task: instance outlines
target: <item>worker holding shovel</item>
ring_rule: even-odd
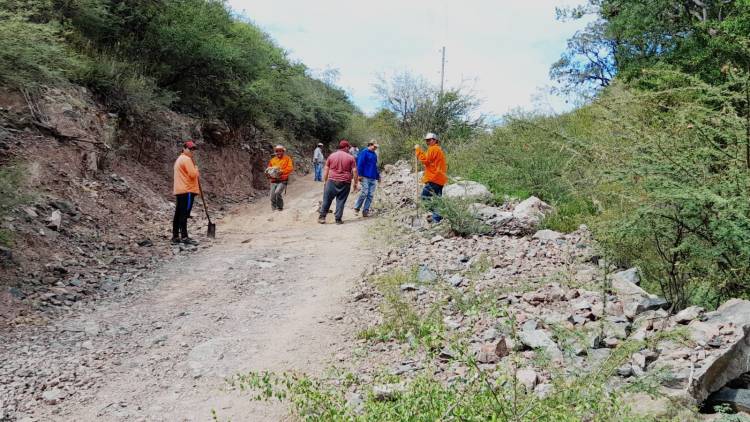
[[[184,143],[182,153],[175,162],[174,167],[174,183],[173,192],[176,198],[176,205],[173,223],[172,243],[175,244],[181,243],[194,245],[196,242],[188,236],[187,223],[196,196],[200,193],[199,180],[199,172],[194,160],[194,154],[197,147],[193,141],[189,140]]]

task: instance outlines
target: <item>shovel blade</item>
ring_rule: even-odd
[[[216,225],[213,223],[209,223],[208,226],[207,233],[207,237],[211,238],[215,238],[216,236]]]

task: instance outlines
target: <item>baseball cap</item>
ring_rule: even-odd
[[[316,145],[321,147],[325,145],[322,143],[319,143]]]
[[[347,140],[341,140],[339,144],[339,149],[350,148],[351,146]]]
[[[274,147],[274,151],[283,150],[281,151],[286,151],[286,148],[282,145],[277,145]]]
[[[424,140],[435,139],[435,140],[439,140],[438,136],[436,134],[429,132],[431,133],[427,133],[424,137]]]
[[[187,149],[193,150],[197,149],[197,145],[191,140],[189,140],[184,143],[184,148],[189,148]]]

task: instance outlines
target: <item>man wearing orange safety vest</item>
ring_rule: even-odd
[[[268,176],[271,184],[270,191],[272,210],[283,211],[283,194],[286,190],[289,176],[294,170],[292,158],[286,155],[286,148],[281,145],[277,145],[274,149],[275,156],[270,161],[266,173]]]
[[[421,195],[422,200],[427,201],[434,196],[442,196],[443,186],[448,182],[447,173],[447,164],[445,156],[439,145],[438,137],[433,133],[427,133],[424,138],[429,148],[424,153],[419,145],[415,145],[415,151],[417,159],[424,165],[425,169],[422,181],[424,185]],[[442,217],[432,207],[431,221],[437,223],[441,221]]]
[[[184,143],[182,153],[175,162],[174,167],[174,181],[173,192],[176,198],[176,205],[173,223],[172,243],[176,244],[181,242],[187,244],[194,244],[197,243],[188,236],[187,227],[187,221],[190,215],[194,200],[200,191],[198,182],[199,176],[199,172],[193,158],[194,152],[197,148],[196,144],[189,140]]]

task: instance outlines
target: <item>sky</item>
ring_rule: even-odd
[[[500,116],[514,109],[562,111],[570,107],[563,100],[546,94],[546,88],[553,84],[548,75],[550,65],[556,61],[564,50],[567,39],[584,26],[584,21],[560,22],[555,19],[555,7],[580,4],[580,0],[384,0],[366,2],[338,0],[228,0],[232,9],[268,32],[278,45],[288,51],[292,59],[302,61],[317,75],[330,68],[338,72],[336,83],[347,91],[356,105],[366,113],[373,113],[380,106],[372,88],[379,74],[387,76],[403,70],[418,74],[439,85],[441,64],[441,47],[446,46],[445,83],[448,87],[462,86],[472,91],[483,100],[482,111],[491,115]]]

